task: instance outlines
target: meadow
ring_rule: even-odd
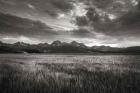
[[[140,93],[140,55],[96,55],[98,56],[92,55],[57,55],[51,54],[53,55],[46,54],[48,55],[38,54],[0,54],[0,93]]]

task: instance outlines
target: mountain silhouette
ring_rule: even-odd
[[[75,41],[69,42],[71,43],[62,42],[57,40],[57,41],[52,42],[51,44],[45,43],[34,44],[30,44],[22,42],[17,42],[13,44],[10,44],[4,43],[0,41],[0,53],[80,53],[97,54],[110,54],[108,53],[117,54],[140,54],[140,46],[129,47],[125,48],[121,48],[106,46],[95,46],[89,47],[83,44],[84,43],[79,43]]]

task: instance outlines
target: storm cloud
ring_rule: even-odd
[[[136,45],[140,45],[139,41],[140,31],[139,32],[140,26],[140,1],[138,0],[0,0],[0,13],[1,11],[0,18],[0,35],[1,40],[3,38],[8,41],[7,37],[19,37],[22,42],[23,37],[26,37],[30,39],[35,40],[42,42],[50,42],[54,40],[58,40],[70,42],[70,41],[75,40],[82,42],[88,45],[94,45],[96,44],[101,45],[105,45],[124,46],[126,45],[131,46]],[[125,42],[125,45],[123,45],[123,42]],[[16,39],[13,39],[13,43],[14,41]],[[27,38],[26,41],[28,41]]]

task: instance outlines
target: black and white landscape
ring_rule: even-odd
[[[140,0],[0,0],[0,93],[140,93]]]
[[[70,53],[77,54],[91,54],[95,55],[100,54],[126,54],[133,55],[131,54],[135,55],[138,54],[139,56],[140,52],[140,46],[127,47],[123,48],[114,47],[106,46],[95,46],[89,47],[83,44],[84,43],[79,43],[75,41],[73,41],[69,43],[59,41],[55,41],[50,44],[46,43],[33,44],[30,44],[22,42],[17,42],[13,44],[9,44],[0,42],[0,53],[27,53],[25,54],[30,53],[43,53],[47,54],[56,53],[63,53],[61,54],[65,53],[70,54]]]

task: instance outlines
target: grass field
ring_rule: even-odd
[[[98,55],[99,56],[85,55],[53,55],[21,54],[0,54],[0,93],[140,93],[140,56],[138,55],[132,56],[134,55],[106,55],[102,56]]]

